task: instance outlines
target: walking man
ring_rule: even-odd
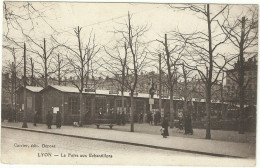
[[[56,119],[56,126],[57,128],[61,128],[61,114],[58,110],[57,112]]]
[[[46,116],[46,118],[48,129],[51,129],[52,122],[53,116],[50,112],[49,110],[48,113]]]
[[[122,124],[125,125],[126,124],[125,113],[123,111],[121,116]]]
[[[165,117],[162,123],[163,133],[162,132],[163,138],[167,138],[168,135],[169,137],[168,128],[168,121],[167,117]]]

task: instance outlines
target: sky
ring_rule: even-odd
[[[77,44],[73,29],[78,26],[82,27],[82,40],[84,45],[86,43],[91,31],[95,35],[97,44],[102,47],[105,46],[112,46],[115,39],[116,38],[113,31],[122,27],[122,23],[126,23],[128,11],[132,16],[132,22],[133,26],[148,25],[149,30],[143,37],[143,41],[154,41],[158,39],[161,40],[165,33],[168,33],[175,30],[178,30],[183,33],[191,33],[199,30],[200,31],[207,33],[207,25],[204,20],[201,19],[201,15],[188,11],[182,11],[170,8],[168,4],[134,3],[90,3],[58,2],[32,2],[33,6],[44,14],[44,20],[36,17],[33,31],[30,31],[30,36],[41,42],[44,37],[49,40],[50,36],[54,36],[58,41],[62,42],[66,41],[66,43],[72,45]],[[236,17],[245,11],[247,6],[243,5],[236,5],[231,7],[231,17]],[[17,10],[17,6],[21,6],[22,2],[7,2],[9,8],[17,13],[26,14],[26,11],[22,8],[21,10]],[[13,29],[9,34],[17,39],[21,42],[25,40],[21,35],[20,31]],[[235,52],[236,50],[231,45],[225,45],[220,47],[221,52]],[[211,5],[212,16],[213,15],[218,12],[224,5]],[[10,60],[10,52],[3,50],[3,63],[5,64],[6,60]],[[150,46],[151,50],[154,50],[158,48],[159,44],[158,42],[152,42]],[[25,21],[21,24],[25,30],[29,28],[30,22]],[[3,32],[7,32],[5,20],[3,20]],[[29,53],[29,57],[33,57],[38,62],[39,58]],[[99,57],[103,57],[105,53],[102,50],[99,54]],[[151,69],[148,69],[148,71],[152,70],[156,71],[156,67]],[[179,4],[175,6],[183,6]]]

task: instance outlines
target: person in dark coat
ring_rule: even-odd
[[[156,127],[159,122],[160,124],[160,113],[158,112],[155,113],[154,122],[154,123]]]
[[[56,117],[56,126],[57,128],[61,128],[61,114],[58,110]]]
[[[120,112],[117,116],[117,121],[118,125],[121,125],[122,123],[122,113]]]
[[[184,124],[185,130],[185,134],[191,134],[192,135],[193,134],[192,123],[191,125],[192,120],[191,122],[191,117],[188,111],[187,114],[185,116],[185,126]]]
[[[139,123],[143,123],[143,113],[141,112],[139,116]]]
[[[168,128],[168,120],[166,116],[163,120],[162,124],[163,132],[162,134],[163,138],[167,138],[168,135],[169,137]]]
[[[147,120],[150,125],[152,125],[152,116],[150,112],[148,112],[147,116]]]
[[[126,124],[125,113],[123,111],[121,116],[122,124],[125,125]]]
[[[34,126],[36,126],[38,121],[38,115],[37,110],[34,115]]]
[[[53,116],[50,112],[49,110],[48,113],[46,117],[46,118],[48,129],[51,129],[52,122],[53,118]]]

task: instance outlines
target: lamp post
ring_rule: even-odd
[[[26,115],[27,111],[27,103],[26,88],[26,45],[24,42],[24,82],[23,80],[24,84],[24,99],[23,97],[24,102],[23,111],[24,109],[23,118],[23,123],[22,128],[28,128],[27,121],[27,113]]]

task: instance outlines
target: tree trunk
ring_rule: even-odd
[[[30,58],[31,64],[31,86],[35,86],[34,83],[34,65],[32,59],[33,58]]]
[[[189,114],[188,113],[187,100],[185,97],[185,100],[183,102],[183,107],[184,121],[185,125],[184,123],[185,133],[185,134],[189,134],[190,132],[189,131],[189,127],[188,129],[190,123],[191,124],[190,122],[189,124],[187,119]]]
[[[80,92],[80,116],[79,125],[82,126],[83,126],[83,118],[84,106],[83,102],[84,98],[83,100],[83,94],[81,90]]]
[[[162,113],[162,109],[161,111],[162,107],[162,100],[161,96],[162,92],[162,86],[161,71],[161,54],[159,54],[159,110],[160,116]],[[163,120],[163,118],[161,117],[161,123]]]
[[[124,93],[123,95],[124,89],[121,90],[121,95],[122,107],[122,111],[124,114]]]
[[[131,130],[129,131],[134,132],[134,96],[133,98],[134,94],[134,91],[131,90],[131,99],[130,97],[131,101],[130,113],[131,119]]]
[[[245,17],[242,17],[242,23],[241,36],[240,47],[239,64],[239,102],[240,106],[239,119],[239,134],[244,134],[245,130],[244,115],[244,108],[245,100],[244,95],[245,97],[244,91],[245,93],[244,80],[244,56],[243,58],[244,50],[244,45],[245,27]]]
[[[170,128],[173,128],[174,126],[174,109],[173,94],[173,90],[174,89],[170,88]]]
[[[211,87],[206,84],[206,108],[207,119],[206,120],[206,139],[211,139]]]
[[[44,87],[46,88],[48,85],[48,73],[47,64],[47,60],[46,45],[46,41],[44,37]]]
[[[213,53],[212,46],[211,25],[210,10],[210,6],[211,5],[207,4],[207,16],[208,30],[209,48],[208,52],[209,54],[209,70],[207,67],[207,73],[208,79],[204,82],[206,82],[206,87],[205,85],[206,91],[206,107],[207,119],[206,135],[206,139],[211,139],[210,126],[211,114],[210,116],[211,110],[211,92],[212,80],[213,62]]]
[[[27,123],[27,103],[26,88],[26,45],[24,42],[24,82],[23,80],[24,84],[24,96],[23,98],[24,102],[23,100],[24,106],[23,121],[22,129],[23,128],[28,128]]]
[[[16,68],[15,66],[14,79],[14,86],[15,90],[14,97],[14,101],[15,107],[14,105],[15,117],[15,121],[17,121],[17,113],[16,115],[17,102],[16,89],[17,86],[16,81]]]
[[[223,89],[224,91],[223,85],[224,77],[224,73],[223,71],[221,83],[221,89],[220,87],[221,91],[221,110],[219,115],[219,119],[223,119],[224,113],[224,96]]]
[[[61,85],[61,63],[60,56],[58,53],[58,85]]]
[[[170,57],[170,53],[168,49],[167,36],[167,34],[165,34],[165,48],[167,59],[166,59],[168,74],[168,83],[170,87],[170,114],[170,128],[173,128],[174,122],[173,124],[174,118],[174,109],[173,94],[173,90],[174,90],[173,86],[173,82],[171,68]]]
[[[13,104],[14,100],[14,66],[15,66],[13,62],[12,64],[12,68],[11,66],[12,71],[11,80],[11,104],[12,114],[14,109],[13,105],[14,103]],[[13,118],[13,113],[12,115],[12,120]]]

